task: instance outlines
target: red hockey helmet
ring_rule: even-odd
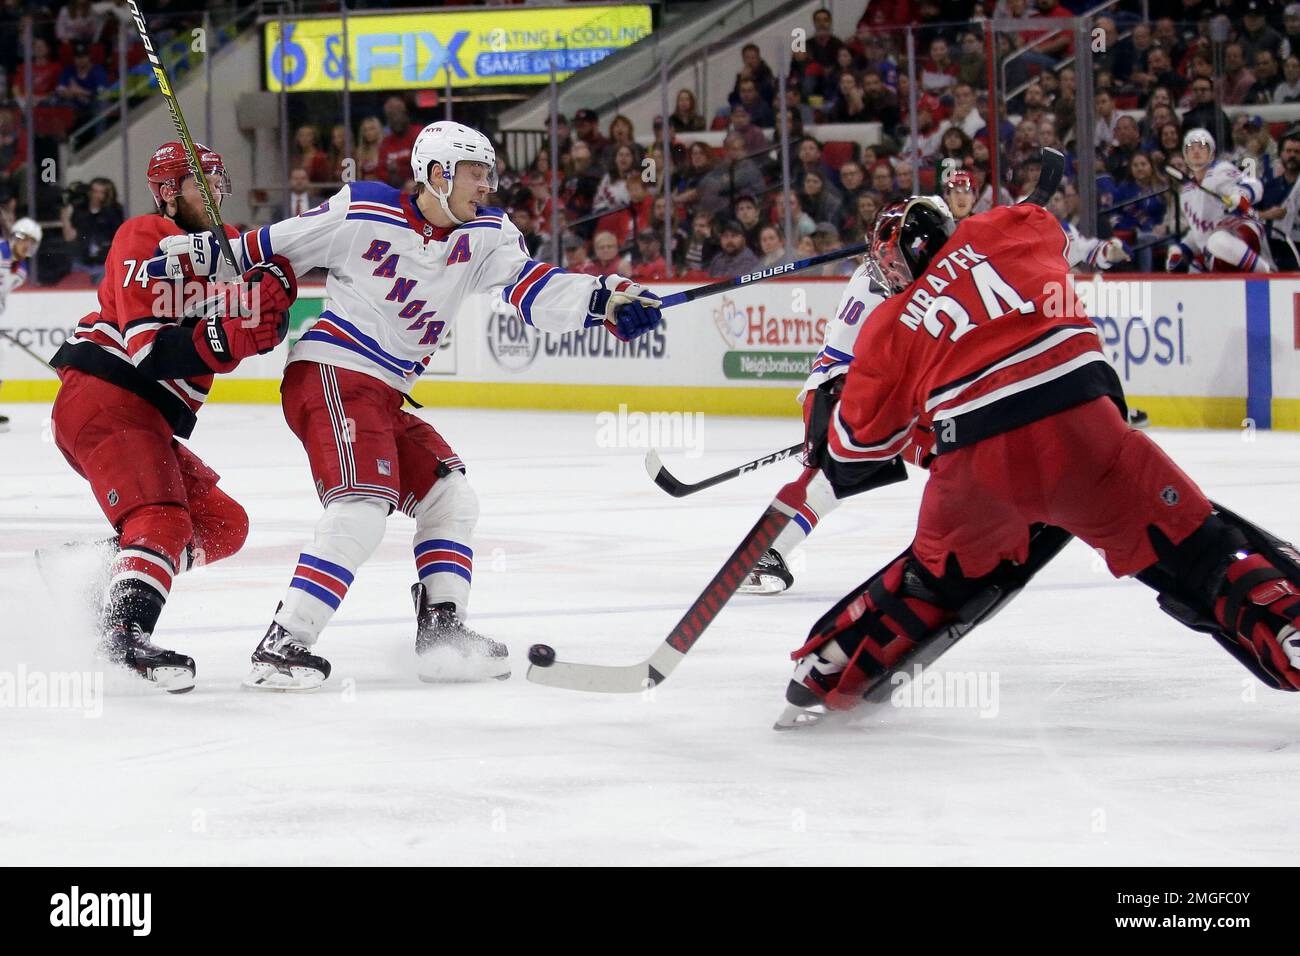
[[[906,200],[896,202],[884,209],[877,217],[870,245],[870,255],[879,266],[887,284],[893,293],[901,292],[923,273],[954,231],[956,222],[943,199],[933,196],[913,196]]]
[[[180,191],[182,180],[192,172],[182,143],[174,141],[162,144],[153,154],[147,170],[149,186],[159,210],[166,206],[162,193],[163,186],[169,186],[175,191]],[[200,158],[200,163],[205,174],[216,177],[218,191],[224,196],[230,195],[230,186],[221,155],[200,143],[195,143],[195,148]]]
[[[970,172],[963,170],[953,172],[944,184],[943,191],[946,193],[950,191],[964,190],[974,193],[974,179]]]

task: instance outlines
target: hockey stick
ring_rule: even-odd
[[[1167,165],[1164,169],[1166,176],[1181,184],[1190,183],[1203,192],[1218,199],[1224,205],[1225,209],[1231,209],[1235,207],[1225,195],[1218,193],[1196,180],[1188,177],[1175,167]]]
[[[16,347],[23,351],[48,369],[55,370],[49,361],[43,358],[33,350],[20,342],[6,331],[0,329],[0,336],[7,340]]]
[[[128,0],[128,5],[159,87],[167,103],[173,124],[184,148],[191,172],[199,189],[212,228],[223,257],[236,275],[240,273],[219,209],[206,176],[203,171],[200,158],[182,113],[179,101],[173,90],[166,71],[155,49],[142,13],[136,0]]]
[[[807,485],[818,472],[816,468],[805,468],[799,477],[782,487],[760,518],[665,639],[646,660],[631,665],[613,666],[584,664],[554,660],[554,651],[544,645],[534,645],[529,654],[531,665],[526,674],[528,681],[553,687],[603,693],[636,693],[662,684],[724,607],[806,499]]]
[[[682,482],[670,473],[663,464],[656,449],[651,449],[646,453],[645,462],[646,470],[656,485],[674,497],[681,498],[732,479],[738,476],[786,459],[803,449],[804,445],[801,441],[789,447],[769,454],[729,470],[695,483]]]
[[[772,267],[664,296],[659,303],[659,308],[666,308],[723,292],[735,288],[842,259],[865,254],[870,244],[862,243],[814,256],[778,265]]]
[[[1043,147],[1039,151],[1040,173],[1037,185],[1031,194],[1022,201],[1042,207],[1046,206],[1059,187],[1065,168],[1064,155],[1056,149]]]

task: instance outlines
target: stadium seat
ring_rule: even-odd
[[[846,162],[857,159],[857,145],[850,141],[827,141],[823,147],[823,161],[833,170],[837,170]]]

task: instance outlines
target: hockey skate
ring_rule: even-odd
[[[469,682],[492,679],[505,680],[511,676],[507,647],[466,627],[460,619],[452,602],[430,604],[423,584],[412,585],[412,594],[417,615],[416,656],[419,680],[428,683]]]
[[[1149,423],[1149,416],[1144,410],[1136,408],[1129,408],[1127,418],[1128,425],[1133,428],[1144,429],[1148,427]]]
[[[152,643],[150,635],[145,633],[138,624],[122,625],[111,626],[106,633],[99,649],[100,656],[109,662],[129,669],[145,680],[172,694],[186,693],[194,688],[196,668],[193,659],[180,653],[162,648]]]
[[[291,692],[314,691],[329,677],[331,666],[326,659],[312,653],[307,645],[294,637],[280,625],[273,621],[252,656],[253,669],[242,685],[254,689]]]
[[[776,594],[786,591],[793,583],[793,576],[779,552],[769,549],[758,559],[753,570],[738,589],[738,593],[759,594]]]

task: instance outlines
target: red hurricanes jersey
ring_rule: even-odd
[[[1105,394],[1123,403],[1121,384],[1102,353],[1096,328],[1081,308],[1067,279],[1066,236],[1055,218],[1041,207],[1024,204],[996,208],[963,221],[923,275],[903,292],[884,301],[869,316],[857,340],[854,356],[830,429],[829,448],[834,458],[847,462],[885,460],[904,452],[914,463],[1012,429]]]
[[[213,286],[192,280],[188,283],[148,277],[145,264],[161,254],[158,243],[164,236],[184,234],[184,230],[169,218],[155,214],[130,218],[118,229],[107,255],[105,274],[98,291],[99,310],[82,318],[52,364],[76,367],[137,393],[158,407],[180,436],[189,437],[197,412],[206,399],[213,379],[211,374],[176,379],[154,379],[137,370],[151,352],[159,332],[167,327],[194,321]],[[237,239],[239,232],[227,225],[227,235]]]

